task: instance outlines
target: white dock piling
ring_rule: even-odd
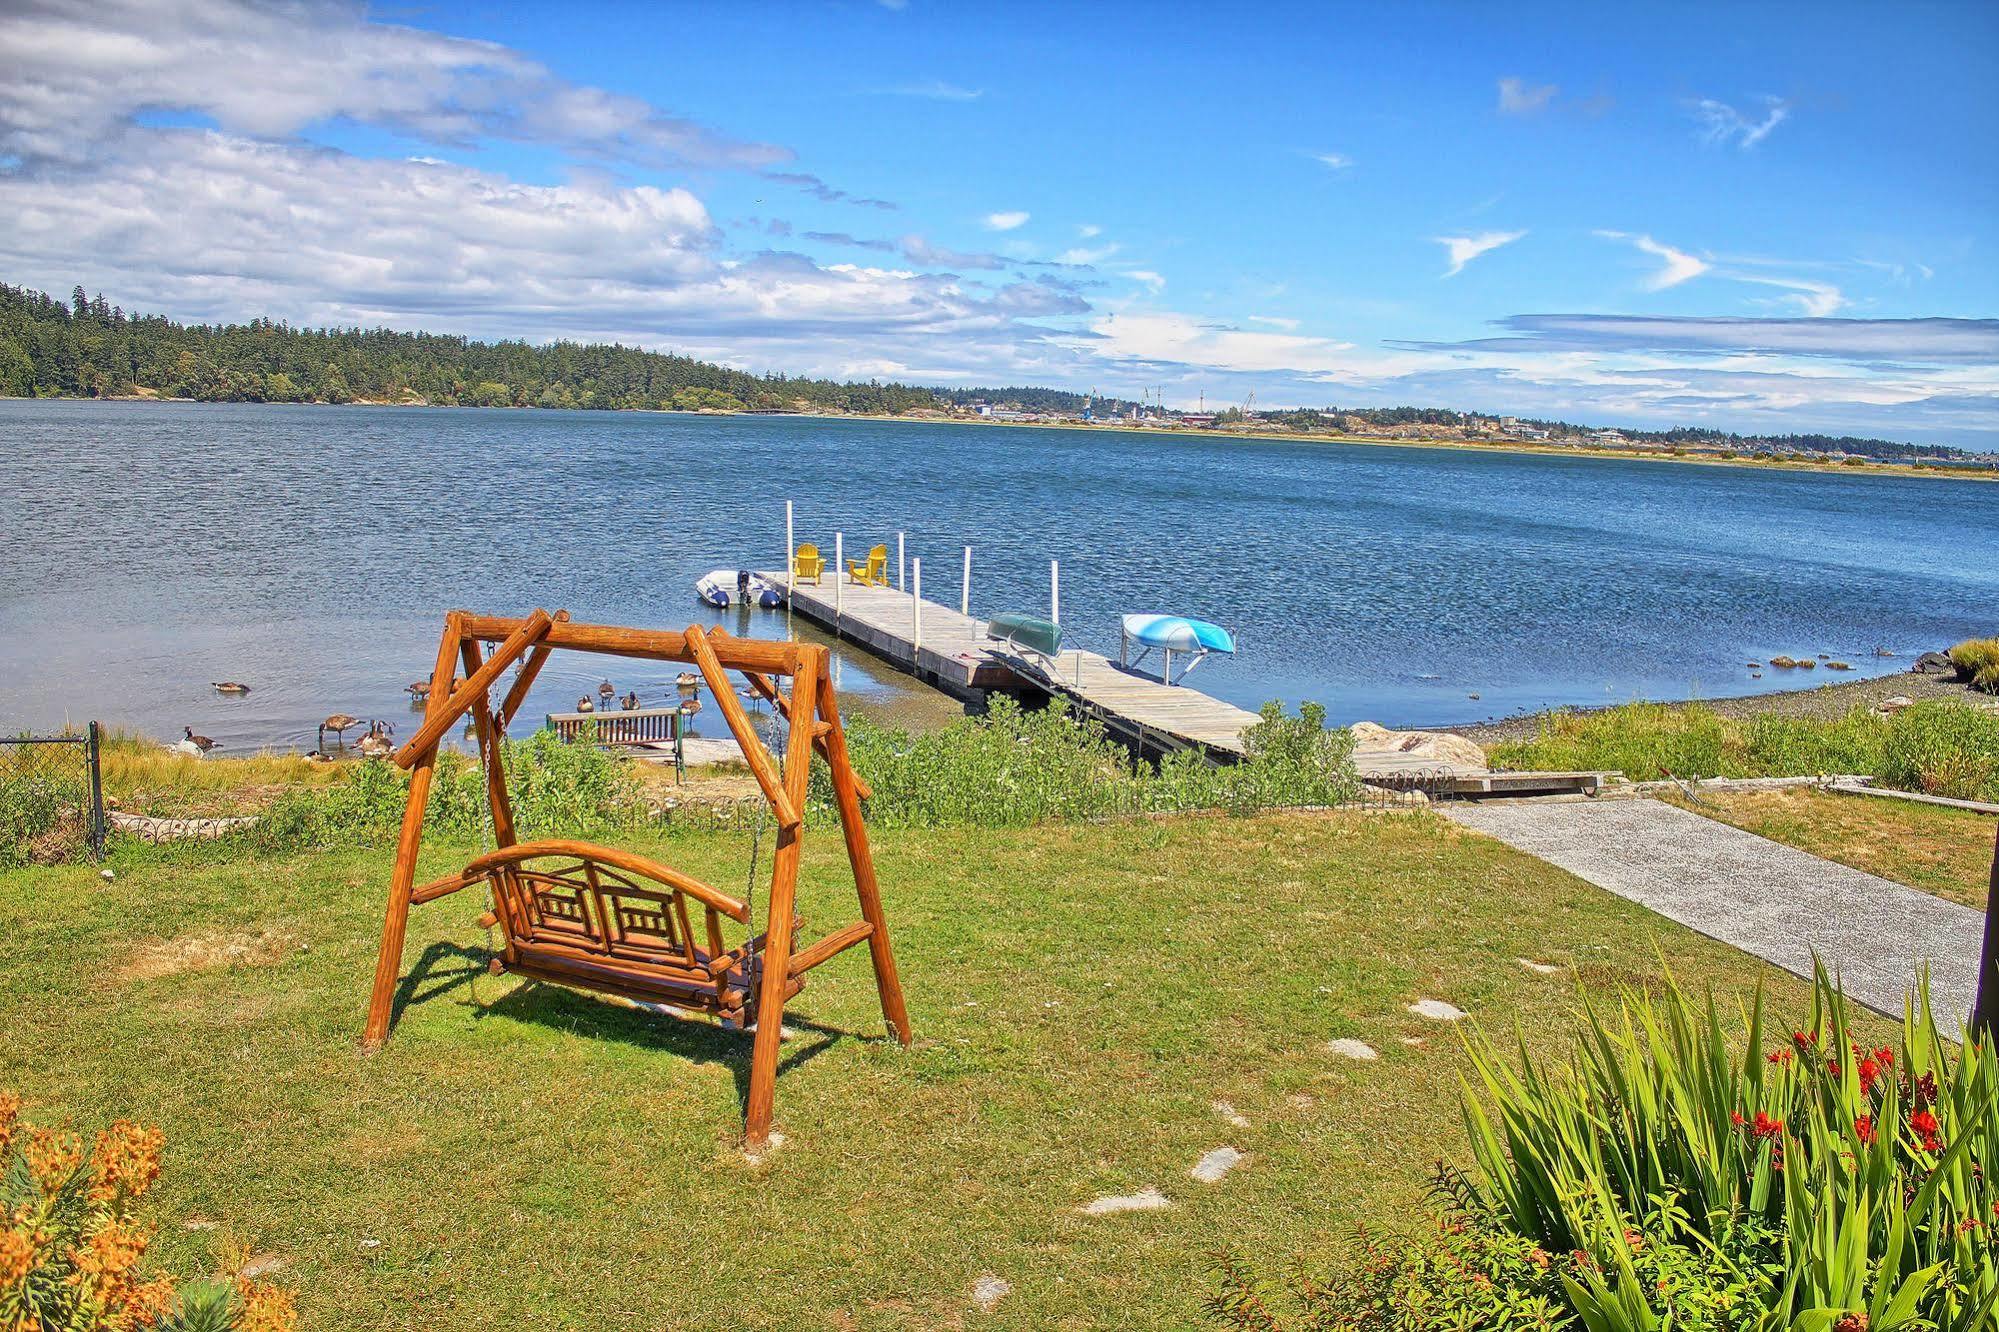
[[[1051,583],[1050,620],[1058,625],[1060,624],[1059,583],[1059,561],[1051,560]]]
[[[961,590],[961,614],[969,618],[969,606],[971,583],[972,549],[968,544],[963,551],[963,570]]]
[[[921,595],[921,562],[919,557],[912,562],[911,569],[913,578],[911,599],[912,615],[912,662],[919,660],[922,640],[921,632],[922,624],[921,614],[923,603]]]
[[[905,553],[905,539],[906,533],[899,531],[897,535],[897,557],[898,563],[897,588],[898,592],[906,590],[905,573],[906,568]]]
[[[784,554],[787,585],[788,590],[795,585],[794,503],[788,499],[785,503],[786,517],[786,533]]]

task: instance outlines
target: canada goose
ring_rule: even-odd
[[[608,700],[616,696],[615,686],[606,678],[599,684],[597,692],[600,697]]]
[[[576,706],[576,711],[580,713],[588,713],[594,711],[595,705],[588,695],[580,696]]]
[[[685,692],[697,688],[701,681],[701,677],[693,672],[681,672],[676,679],[676,687]]]
[[[394,745],[390,738],[393,730],[389,723],[377,720],[371,723],[368,730],[359,740],[357,748],[364,757],[372,758],[385,757],[393,751]]]
[[[217,742],[205,736],[195,734],[190,728],[184,727],[185,742],[192,745],[203,754],[219,746]]]
[[[317,764],[331,763],[335,761],[332,755],[316,748],[309,751],[303,756],[306,761]]]
[[[415,681],[406,686],[406,690],[415,701],[426,701],[431,691],[431,684],[427,681]]]
[[[702,704],[698,698],[688,698],[680,703],[678,709],[682,716],[692,717],[701,710]]]
[[[212,682],[212,688],[219,693],[237,695],[247,695],[251,690],[249,685],[233,681]]]
[[[319,744],[323,746],[325,732],[332,731],[340,744],[344,745],[344,731],[362,725],[364,719],[348,714],[332,714],[321,723],[318,729]]]
[[[639,699],[635,690],[626,694],[620,701],[621,710],[629,711],[636,710],[639,705]]]

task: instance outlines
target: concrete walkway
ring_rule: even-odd
[[[1899,1018],[1920,964],[1930,965],[1933,1012],[1950,1029],[1969,1020],[1984,920],[1980,912],[1650,799],[1573,803],[1452,804],[1439,807],[1448,816],[1710,937],[1730,944],[1802,977],[1811,977],[1813,950],[1839,976],[1849,997],[1884,1014]]]

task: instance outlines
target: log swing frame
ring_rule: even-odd
[[[885,1023],[904,1046],[912,1039],[861,808],[869,790],[850,765],[825,646],[746,639],[692,625],[682,632],[575,623],[565,611],[537,610],[523,618],[447,613],[421,725],[393,758],[412,775],[391,880],[362,1046],[377,1049],[389,1037],[410,909],[482,882],[492,891],[492,907],[481,921],[500,926],[505,943],[494,968],[644,1002],[673,1004],[754,1026],[745,1145],[760,1148],[770,1136],[784,1004],[804,985],[804,973],[854,945],[867,942]],[[630,852],[573,840],[517,841],[499,740],[551,653],[557,648],[696,666],[708,686],[772,812],[777,829],[763,934],[756,934],[750,905],[686,874]],[[439,742],[469,712],[479,744],[495,846],[454,874],[418,886],[415,872]],[[815,752],[827,763],[862,918],[795,950],[795,901],[811,761]],[[735,671],[790,724],[781,769],[757,734],[728,678]],[[750,936],[733,950],[722,946],[721,919],[744,926]],[[502,673],[518,663],[519,672],[497,710],[489,694]],[[696,943],[689,900],[705,915],[705,948]]]

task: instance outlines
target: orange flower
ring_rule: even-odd
[[[238,1279],[238,1290],[243,1302],[242,1314],[236,1326],[237,1332],[293,1332],[297,1324],[297,1312],[293,1294],[273,1284]]]
[[[160,1276],[131,1288],[124,1296],[121,1307],[114,1312],[107,1311],[106,1325],[113,1332],[137,1332],[141,1329],[152,1328],[162,1320],[174,1304],[176,1293],[172,1278]]]
[[[10,1227],[0,1231],[0,1292],[19,1285],[36,1264],[37,1247],[31,1235]]]
[[[164,1136],[159,1130],[145,1128],[127,1120],[119,1120],[97,1135],[91,1158],[91,1183],[89,1196],[92,1203],[108,1203],[120,1197],[136,1198],[146,1192],[158,1175]]]
[[[44,1193],[51,1196],[75,1172],[83,1158],[83,1143],[75,1134],[33,1127],[21,1149],[31,1173]]]
[[[11,1144],[22,1103],[21,1096],[11,1091],[0,1091],[0,1156],[4,1156]]]

